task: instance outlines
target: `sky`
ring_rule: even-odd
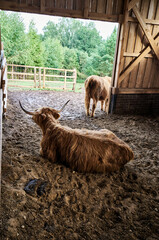
[[[23,21],[26,27],[27,32],[28,31],[28,27],[31,20],[33,20],[35,24],[39,34],[44,32],[42,30],[47,23],[48,21],[52,21],[57,24],[60,18],[60,17],[46,15],[40,14],[22,13],[20,13],[20,14],[23,19]],[[113,23],[101,21],[94,21],[95,23],[96,28],[99,32],[103,39],[107,39],[107,37],[109,37],[113,31],[114,27],[119,25],[117,23]],[[81,20],[84,21],[90,21],[88,20]]]

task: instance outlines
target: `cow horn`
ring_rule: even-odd
[[[63,110],[70,100],[68,100],[58,112],[61,112]]]
[[[24,112],[30,115],[34,115],[34,112],[30,112],[24,109],[20,101],[19,102],[20,106]]]

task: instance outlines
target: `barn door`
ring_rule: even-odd
[[[114,68],[114,74],[112,86],[112,94],[121,94],[128,93],[132,94],[139,93],[159,93],[159,76],[158,72],[159,66],[159,0],[126,0],[125,3],[124,19],[119,29],[118,48],[116,56],[116,64]]]

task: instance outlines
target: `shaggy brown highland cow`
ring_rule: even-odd
[[[111,82],[111,78],[106,76],[107,77],[101,77],[94,75],[92,75],[85,80],[85,107],[87,116],[91,115],[90,114],[89,110],[90,106],[90,101],[91,97],[93,100],[92,111],[91,116],[94,117],[95,111],[97,104],[98,101],[101,101],[101,109],[103,112],[103,106],[105,102],[105,110],[107,113],[107,105],[109,97],[110,87]]]
[[[65,164],[73,170],[81,172],[107,172],[119,170],[125,164],[134,158],[134,154],[129,146],[110,131],[105,129],[98,131],[93,131],[85,129],[73,129],[66,126],[63,126],[57,121],[60,116],[60,112],[63,108],[59,111],[52,108],[42,108],[38,111],[30,112],[24,109],[20,102],[20,105],[24,112],[32,116],[33,120],[39,125],[42,130],[43,136],[41,142],[41,148],[40,152],[42,156],[47,158],[54,162],[60,162]]]

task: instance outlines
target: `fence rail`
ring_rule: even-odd
[[[55,68],[37,67],[21,65],[9,64],[7,64],[8,69],[7,73],[8,77],[8,86],[13,87],[19,87],[36,88],[40,88],[47,89],[45,88],[54,89],[71,90],[75,91],[75,90],[77,75],[76,69],[70,70],[72,69],[59,69]]]

